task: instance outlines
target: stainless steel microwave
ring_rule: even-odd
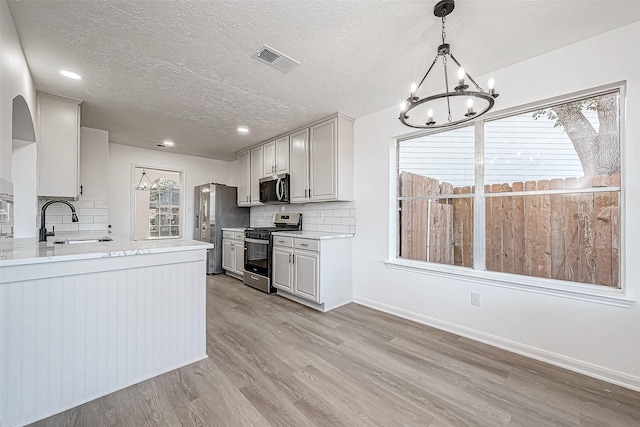
[[[259,179],[259,188],[260,202],[264,204],[285,204],[290,203],[290,174],[281,174]]]

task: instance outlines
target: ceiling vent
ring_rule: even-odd
[[[285,73],[287,73],[300,64],[299,62],[285,55],[266,45],[262,45],[251,57],[254,58],[264,63]]]

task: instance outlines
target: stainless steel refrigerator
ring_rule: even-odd
[[[218,274],[223,272],[222,265],[222,228],[243,227],[249,227],[251,209],[237,206],[237,188],[221,184],[209,183],[195,187],[194,220],[194,239],[215,244],[213,248],[209,250],[207,256],[207,274]]]

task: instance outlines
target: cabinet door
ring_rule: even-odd
[[[290,142],[289,135],[284,137],[280,138],[275,141],[276,151],[275,166],[275,170],[277,174],[285,173],[289,172],[289,164]]]
[[[263,154],[264,158],[263,165],[263,172],[265,177],[275,174],[276,145],[275,141],[271,141],[263,145]]]
[[[310,128],[309,144],[310,148],[310,191],[312,200],[332,200],[337,198],[337,118],[332,120],[319,124]]]
[[[288,291],[293,292],[292,270],[291,266],[293,250],[277,246],[273,248],[272,272],[273,284],[274,287]]]
[[[294,288],[293,293],[299,296],[316,302],[320,302],[319,297],[318,279],[319,253],[315,252],[299,251],[295,251],[293,261],[294,281]]]
[[[234,246],[235,266],[235,273],[242,275],[244,272],[244,242],[235,242]]]
[[[238,184],[237,191],[238,197],[237,202],[238,206],[250,206],[250,175],[251,171],[250,166],[251,163],[250,152],[248,151],[238,155]]]
[[[263,146],[259,146],[251,149],[251,162],[250,195],[251,205],[256,205],[260,204],[259,197],[259,179],[263,178],[264,172],[264,167],[263,163],[264,159],[264,155]]]
[[[75,198],[79,195],[79,126],[80,120],[79,101],[53,96],[38,94],[37,102],[39,117],[39,138],[37,144],[38,176],[38,190],[38,196]]]
[[[305,202],[308,198],[309,160],[309,147],[308,130],[306,129],[290,136],[290,142],[290,198],[291,202]]]
[[[236,270],[235,269],[234,243],[232,241],[224,240],[222,242],[222,268],[226,270],[232,271]]]
[[[82,127],[80,139],[80,189],[78,200],[104,201],[108,201],[108,186],[104,178],[108,176],[109,141],[108,131]]]

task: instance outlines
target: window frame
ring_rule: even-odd
[[[385,263],[388,267],[441,277],[483,284],[588,301],[629,308],[635,301],[634,296],[630,295],[627,285],[625,260],[626,256],[626,199],[625,195],[626,147],[626,80],[502,110],[450,128],[413,132],[392,138],[390,145],[390,215],[393,219],[390,223],[389,258]],[[619,132],[620,154],[620,187],[619,192],[620,222],[619,289],[601,285],[491,271],[486,270],[486,257],[485,202],[487,197],[484,192],[484,127],[485,123],[494,121],[539,109],[572,102],[593,96],[619,92],[619,113],[620,127]],[[398,193],[399,149],[400,143],[421,136],[429,136],[468,126],[474,125],[475,137],[475,183],[476,191],[468,196],[473,198],[474,208],[474,227],[473,268],[400,258],[398,249],[399,217],[398,205],[400,198]]]
[[[179,215],[183,218],[179,226],[179,236],[148,238],[144,240],[181,240],[185,239],[185,235],[187,229],[186,204],[185,183],[186,185],[186,170],[168,167],[158,166],[154,166],[149,164],[139,163],[130,163],[130,174],[129,178],[130,184],[130,212],[129,216],[130,224],[130,230],[129,232],[131,241],[137,241],[135,231],[136,233],[135,209],[136,211],[136,192],[135,188],[139,181],[140,177],[135,170],[139,169],[165,171],[180,174],[179,180],[177,181],[180,188],[180,200],[179,205],[180,211]]]

